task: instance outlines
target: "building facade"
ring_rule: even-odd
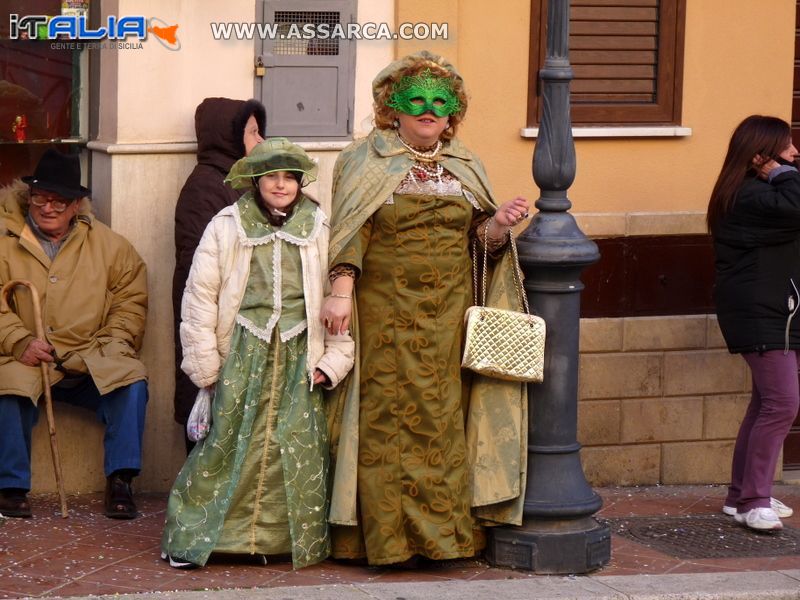
[[[599,241],[604,258],[587,272],[581,335],[579,438],[586,475],[594,485],[727,481],[734,435],[750,393],[745,361],[727,353],[712,314],[709,292],[713,266],[704,221],[705,207],[734,126],[750,113],[771,114],[792,119],[796,1],[774,0],[768,10],[749,0],[632,0],[628,1],[572,0],[573,119],[578,173],[568,195],[583,232]],[[268,133],[299,139],[320,164],[320,178],[309,191],[329,207],[332,164],[341,148],[371,129],[371,79],[392,59],[423,48],[446,55],[459,68],[468,86],[469,110],[459,137],[484,161],[499,201],[522,195],[533,201],[539,196],[530,172],[539,119],[536,72],[543,53],[546,0],[508,0],[495,6],[476,0],[231,0],[225,4],[208,0],[92,0],[83,4],[92,23],[108,23],[108,16],[145,15],[150,26],[176,27],[174,44],[151,33],[139,44],[84,49],[71,57],[72,113],[58,138],[82,148],[98,217],[132,241],[149,267],[150,311],[143,355],[151,376],[144,471],[138,489],[167,491],[184,458],[182,432],[172,418],[173,368],[171,285],[174,262],[173,215],[178,194],[195,161],[194,110],[204,97],[259,98],[268,106]],[[425,39],[296,40],[286,46],[274,39],[224,39],[211,24],[264,23],[384,24],[394,33],[404,25],[429,25]],[[67,488],[71,493],[102,489],[101,430],[84,413],[59,406],[56,410]],[[12,162],[2,177],[28,174],[45,144],[9,139],[0,146],[0,161]],[[34,440],[34,489],[54,490],[44,427],[39,427]],[[54,14],[60,2],[13,2],[11,13]],[[432,25],[444,25],[448,37],[433,39]],[[2,47],[8,56],[22,43],[7,39]]]

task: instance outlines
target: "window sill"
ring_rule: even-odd
[[[692,129],[687,127],[675,126],[618,126],[611,127],[606,126],[602,127],[572,127],[573,138],[621,138],[644,137],[688,137],[692,135]],[[538,138],[539,127],[527,127],[520,130],[520,136],[524,138]]]

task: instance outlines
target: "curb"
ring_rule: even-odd
[[[92,599],[139,600],[168,598],[174,600],[237,600],[241,599],[282,600],[499,600],[660,600],[800,600],[800,568],[794,570],[689,574],[610,576],[539,576],[528,579],[426,582],[384,584],[355,584],[269,588],[166,592],[105,596],[86,596]]]

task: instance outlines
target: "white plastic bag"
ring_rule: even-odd
[[[191,441],[197,442],[203,439],[207,436],[211,426],[211,402],[213,398],[214,390],[214,384],[200,389],[198,393],[192,409],[188,418],[186,426],[187,436]]]

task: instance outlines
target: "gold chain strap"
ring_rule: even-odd
[[[472,245],[473,253],[472,251],[473,258],[472,262],[473,280],[473,305],[478,305],[478,280],[477,267],[478,253],[477,236],[473,238]],[[484,249],[485,252],[485,246]]]
[[[518,299],[521,299],[521,305],[524,307],[525,313],[530,314],[527,296],[522,286],[523,276],[521,272],[521,268],[519,263],[518,252],[515,239],[512,231],[509,227],[509,242],[512,250],[514,273],[514,281],[518,296]]]
[[[486,306],[487,282],[488,260],[488,252],[486,248],[488,241],[488,232],[491,219],[487,219],[484,229],[483,268],[481,283],[481,301],[479,305],[478,300],[478,280],[477,265],[478,251],[477,240],[473,238],[473,299],[475,305]],[[526,294],[522,288],[523,277],[521,271],[515,239],[511,228],[508,228],[509,243],[511,247],[514,265],[514,282],[518,300],[524,308],[525,313],[530,314],[529,306]]]

